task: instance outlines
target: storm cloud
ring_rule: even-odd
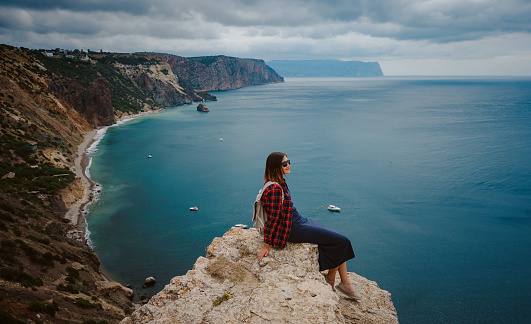
[[[0,42],[30,48],[46,48],[87,49],[122,52],[155,51],[171,53],[184,56],[219,55],[260,58],[265,60],[278,59],[331,59],[380,61],[385,74],[531,74],[531,3],[526,0],[401,0],[360,0],[356,1],[340,0],[320,1],[274,0],[270,1],[216,0],[193,1],[157,0],[128,1],[124,0],[33,1],[27,0],[1,0],[0,5]]]

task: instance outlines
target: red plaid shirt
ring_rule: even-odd
[[[268,220],[264,226],[264,242],[278,248],[284,248],[290,234],[293,206],[287,185],[273,184],[266,188],[263,193],[261,199],[263,207],[268,216]],[[284,200],[282,204],[282,189],[284,192]]]

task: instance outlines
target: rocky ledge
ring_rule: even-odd
[[[339,292],[334,292],[318,269],[318,252],[316,244],[289,244],[283,249],[272,249],[268,257],[257,263],[257,254],[263,241],[255,229],[237,229],[233,228],[221,237],[215,238],[208,248],[206,257],[199,257],[191,270],[185,275],[173,278],[168,285],[148,302],[122,321],[123,324],[138,323],[332,323],[398,323],[396,310],[392,302],[390,293],[379,288],[376,282],[369,280],[354,273],[349,273],[349,278],[361,299],[357,301],[351,299]]]

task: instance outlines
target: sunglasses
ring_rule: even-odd
[[[285,161],[281,163],[283,167],[287,167],[288,164],[291,165],[290,160],[286,160],[288,161]]]

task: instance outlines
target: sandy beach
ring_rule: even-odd
[[[66,212],[65,218],[69,219],[71,223],[77,225],[78,229],[84,231],[85,229],[85,221],[82,214],[85,206],[92,200],[92,194],[95,184],[85,173],[90,161],[86,151],[94,142],[94,138],[97,133],[98,129],[94,129],[85,135],[83,142],[79,145],[75,160],[75,175],[81,179],[83,186],[83,197]]]

